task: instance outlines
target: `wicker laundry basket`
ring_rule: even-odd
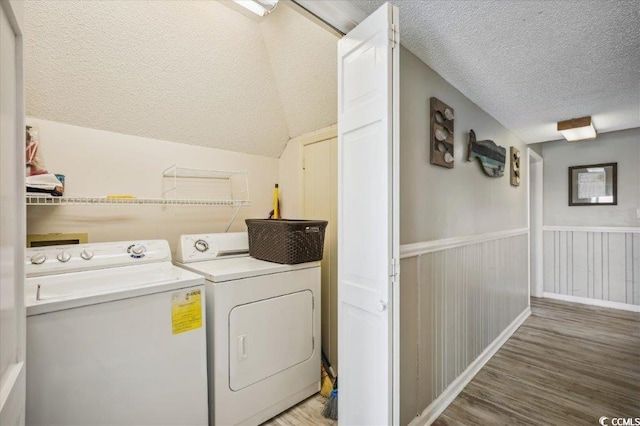
[[[312,220],[259,219],[245,219],[248,228],[249,250],[251,256],[259,259],[282,264],[295,264],[323,260],[324,235],[328,221]]]

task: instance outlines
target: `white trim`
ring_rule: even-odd
[[[320,142],[337,137],[337,124],[335,124],[330,126],[308,133],[298,136],[289,140],[288,143],[298,143],[302,146]]]
[[[635,312],[640,312],[640,305],[636,305],[618,302],[609,301],[597,299],[580,297],[576,296],[559,294],[555,293],[544,292],[542,297],[546,298],[590,305]]]
[[[434,252],[453,248],[467,245],[474,244],[517,236],[526,234],[529,232],[528,228],[519,228],[510,230],[474,235],[449,238],[445,239],[426,241],[409,244],[404,244],[400,246],[400,259],[413,257]]]
[[[440,396],[435,400],[417,417],[410,422],[408,426],[420,426],[432,424],[445,410],[455,399],[459,394],[481,369],[524,322],[531,315],[531,311],[528,306],[476,359],[446,388]]]
[[[354,28],[367,17],[366,13],[356,6],[344,0],[291,0],[296,4],[310,13],[342,34],[346,34]]]
[[[544,231],[556,231],[579,232],[593,232],[616,233],[640,233],[640,227],[613,227],[591,226],[546,226],[546,225],[542,227]]]
[[[392,246],[392,261],[395,265],[397,275],[393,282],[391,292],[393,313],[392,320],[392,424],[400,425],[401,401],[401,373],[400,362],[401,358],[400,319],[401,314],[400,307],[400,288],[399,284],[401,279],[400,266],[400,172],[400,49],[399,11],[398,7],[391,7],[392,20],[391,26],[395,33],[396,42],[393,46],[391,56],[392,54],[392,156],[393,160],[392,167],[393,178],[392,193],[392,213],[393,217],[392,226],[393,241]]]
[[[16,343],[15,362],[9,365],[0,379],[0,424],[18,423],[24,424],[25,409],[26,363],[26,313],[22,289],[24,288],[24,262],[26,230],[26,206],[24,201],[25,193],[25,170],[17,165],[21,162],[16,161],[16,167],[11,171],[15,176],[16,193],[14,201],[16,216],[14,225],[16,229],[13,245],[13,250],[15,263],[9,267],[14,269],[14,283],[10,284],[14,286],[14,295],[16,326]],[[4,12],[15,37],[15,104],[16,124],[17,131],[15,135],[16,160],[24,158],[20,154],[24,148],[25,111],[24,78],[24,4],[20,0],[0,1],[0,7]],[[12,208],[10,202],[8,207]]]
[[[1,381],[2,385],[0,389],[0,412],[1,414],[6,404],[11,398],[15,398],[15,392],[20,391],[20,381],[24,379],[24,369],[25,363],[21,362],[11,364],[7,367]]]
[[[543,221],[544,207],[543,186],[544,158],[527,146],[527,224],[529,229],[528,246],[528,273],[529,301],[532,294],[538,297],[542,295],[543,289],[544,266],[543,261],[544,257],[543,230],[543,226],[532,227],[531,222],[531,193],[533,182],[531,178],[531,173],[532,167],[539,167],[539,176],[536,174],[536,187],[534,188],[539,195],[539,202],[536,207],[536,214],[539,219],[538,224],[542,225]],[[535,267],[537,282],[534,284],[535,288],[532,292],[531,273]],[[536,252],[532,254],[531,249],[531,242],[536,240]],[[535,259],[536,265],[532,265],[532,259]]]

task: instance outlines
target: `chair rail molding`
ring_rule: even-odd
[[[584,226],[544,226],[542,231],[554,231],[577,232],[593,232],[616,233],[640,233],[640,227],[606,227]]]
[[[467,245],[475,244],[527,234],[529,231],[528,227],[515,229],[466,236],[454,237],[445,239],[433,240],[401,245],[400,250],[400,257],[401,259],[419,256],[421,255]]]

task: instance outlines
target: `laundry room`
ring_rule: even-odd
[[[295,4],[284,2],[261,16],[231,0],[183,2],[25,2],[24,58],[27,137],[35,148],[27,179],[27,300],[28,360],[37,373],[27,376],[27,424],[41,424],[52,418],[61,424],[96,418],[112,421],[180,423],[172,412],[190,411],[181,424],[202,424],[201,397],[210,396],[204,416],[213,424],[259,424],[320,391],[322,324],[325,328],[326,366],[337,360],[337,341],[335,277],[335,156],[337,112],[337,32]],[[130,259],[148,262],[149,279],[192,282],[185,300],[203,289],[208,299],[197,299],[206,313],[207,369],[200,378],[195,376],[202,366],[195,322],[178,323],[172,309],[174,332],[191,335],[190,355],[183,360],[194,366],[157,376],[174,385],[179,396],[152,418],[144,415],[146,403],[158,395],[146,387],[147,369],[115,371],[106,356],[119,342],[102,338],[89,355],[70,341],[63,353],[55,349],[59,321],[83,339],[89,323],[98,330],[105,324],[89,320],[82,330],[73,329],[77,316],[115,315],[114,330],[126,321],[135,322],[123,300],[104,299],[101,313],[90,302],[59,306],[51,300],[53,292],[64,292],[63,299],[81,294],[49,281],[48,274],[58,274],[59,279],[84,267],[99,282],[100,270],[90,271],[89,261],[104,266],[108,256],[113,277],[123,276],[130,287],[145,286],[144,270],[127,278]],[[320,262],[289,258],[286,265],[248,258],[247,218],[330,219],[321,279]],[[74,384],[80,374],[98,375],[105,381],[103,406],[69,388],[60,389],[86,408],[70,414],[64,402],[46,396],[57,383],[49,368],[52,364]],[[148,393],[138,408],[129,407],[113,391],[128,373],[134,375],[126,393]],[[75,368],[88,355],[103,366],[104,374]],[[122,340],[149,341],[134,327],[120,335]],[[134,344],[132,366],[154,347]],[[155,313],[142,296],[137,306],[153,322]],[[119,285],[104,283],[90,293],[112,286],[113,294],[130,294]],[[206,287],[196,286],[189,273],[207,277]],[[39,185],[47,176],[59,180],[51,190]],[[164,371],[161,360],[174,355],[167,348],[154,367]],[[191,273],[167,266],[167,258]],[[322,162],[333,162],[333,168],[323,169]],[[325,391],[330,393],[333,383],[325,381]],[[68,248],[70,243],[80,243],[81,249]],[[157,339],[154,345],[161,349],[165,343]],[[321,409],[326,399],[315,399]]]

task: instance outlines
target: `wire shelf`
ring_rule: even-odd
[[[31,206],[38,205],[137,205],[177,206],[227,206],[238,207],[251,205],[251,200],[232,200],[180,199],[158,198],[117,198],[95,197],[64,197],[36,196],[28,195],[26,198],[26,204]]]
[[[162,176],[163,185],[162,194],[162,198],[172,198],[240,200],[249,200],[248,175],[246,171],[226,171],[188,168],[180,167],[173,165],[163,171]]]
[[[225,232],[228,232],[242,207],[252,205],[249,198],[248,177],[247,171],[223,171],[185,168],[174,165],[162,171],[162,198],[123,198],[64,196],[56,197],[45,194],[26,194],[26,206],[57,206],[66,205],[70,206],[87,205],[125,205],[182,206],[227,206],[235,208]],[[203,186],[203,182],[210,182]],[[180,185],[180,198],[178,195]]]
[[[220,179],[227,180],[236,175],[246,175],[247,171],[228,171],[210,170],[186,168],[173,165],[163,171],[163,177],[180,178],[189,178],[212,179]]]

